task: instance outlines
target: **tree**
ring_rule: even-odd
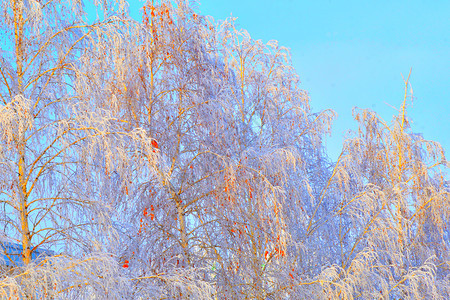
[[[412,91],[408,97],[409,77],[405,81],[405,96],[401,107],[389,125],[374,112],[367,110],[354,109],[355,120],[359,123],[358,132],[345,142],[343,150],[330,181],[334,188],[330,188],[330,193],[339,199],[330,215],[320,217],[327,220],[320,225],[327,230],[334,228],[334,236],[327,238],[324,242],[340,251],[332,251],[335,256],[327,261],[329,266],[323,269],[313,282],[322,286],[315,292],[333,298],[405,298],[409,299],[428,298],[447,298],[449,294],[449,235],[448,237],[450,191],[446,181],[448,174],[448,165],[442,148],[439,143],[425,140],[422,136],[411,132],[410,121],[406,114],[410,96],[412,102]]]
[[[307,93],[301,90],[287,50],[276,42],[254,41],[246,31],[237,29],[233,18],[218,23],[197,13],[194,1],[147,1],[142,10],[141,23],[128,18],[125,1],[94,3],[98,17],[94,23],[88,22],[80,2],[16,0],[2,3],[1,29],[5,33],[0,64],[0,165],[2,238],[22,245],[22,259],[12,271],[2,273],[0,292],[4,297],[34,298],[219,299],[274,299],[428,298],[449,297],[448,206],[449,202],[448,165],[441,146],[412,133],[406,113],[408,79],[405,83],[405,100],[390,126],[372,111],[354,109],[359,131],[346,141],[337,163],[329,162],[322,143],[334,116],[333,111],[312,112]],[[38,248],[52,250],[54,255],[32,260]],[[69,16],[62,14],[67,11],[76,11]]]
[[[129,274],[137,274],[136,293],[144,293],[149,282],[159,287],[159,291],[173,296],[187,295],[209,284],[219,298],[236,297],[265,298],[285,294],[284,288],[290,284],[300,244],[293,240],[287,227],[285,214],[292,209],[305,216],[297,202],[309,202],[309,194],[305,197],[301,194],[309,189],[309,181],[317,175],[307,169],[324,158],[321,143],[323,135],[328,129],[333,112],[311,113],[307,94],[298,88],[298,78],[290,64],[288,51],[273,41],[265,45],[261,42],[252,40],[247,32],[236,30],[233,19],[216,26],[209,19],[199,15],[182,1],[163,1],[159,4],[149,3],[143,8],[143,24],[122,39],[125,43],[116,54],[124,62],[117,65],[117,81],[114,86],[126,87],[118,99],[120,115],[126,128],[138,126],[148,130],[159,159],[146,174],[136,174],[132,181],[125,209],[121,210],[123,224],[133,221],[123,242],[127,245],[122,255]],[[179,284],[184,275],[188,283]]]
[[[92,97],[102,97],[92,92],[100,86],[93,86],[82,72],[89,57],[93,54],[105,34],[111,39],[117,34],[124,3],[118,0],[100,8],[105,19],[92,24],[87,23],[82,3],[77,1],[52,1],[46,2],[19,0],[1,1],[1,15],[0,26],[2,38],[0,68],[0,163],[2,167],[0,178],[2,208],[0,215],[2,242],[12,241],[22,245],[22,258],[12,270],[14,276],[1,275],[0,294],[5,297],[53,297],[72,298],[87,295],[104,295],[123,286],[116,259],[108,254],[113,242],[105,243],[106,239],[115,239],[109,211],[115,204],[104,198],[111,186],[111,172],[121,173],[120,185],[126,176],[125,161],[129,161],[128,153],[151,147],[145,132],[138,128],[128,132],[118,131],[116,124],[121,122],[108,110],[98,110]],[[33,254],[38,248],[49,249],[56,254],[39,261],[32,261]],[[96,74],[105,78],[110,75],[99,69]]]

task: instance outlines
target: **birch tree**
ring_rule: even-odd
[[[0,293],[3,297],[54,297],[67,298],[104,296],[117,290],[116,298],[125,291],[117,259],[109,254],[115,238],[109,211],[115,206],[107,197],[110,188],[126,188],[123,183],[126,176],[125,162],[130,152],[151,147],[146,132],[139,128],[125,132],[115,125],[118,121],[111,110],[99,109],[92,97],[106,97],[92,91],[103,87],[93,85],[83,72],[83,65],[95,50],[104,34],[112,39],[116,28],[126,21],[119,19],[126,14],[124,3],[118,1],[96,7],[102,18],[92,24],[88,24],[82,1],[56,1],[13,0],[1,2],[0,28],[1,32],[0,85],[0,164],[1,208],[0,219],[2,243],[7,241],[19,244],[23,248],[20,259],[6,258],[13,269],[7,274],[2,274]],[[36,261],[31,260],[37,248],[50,250],[53,255]],[[121,175],[114,184],[110,174],[114,172]],[[97,76],[110,77],[103,70],[97,69]]]
[[[144,293],[147,284],[156,285],[160,293],[180,297],[210,286],[209,294],[204,292],[202,296],[223,298],[236,297],[264,298],[285,295],[285,288],[290,286],[301,243],[293,240],[290,233],[296,225],[293,219],[289,221],[292,228],[288,228],[286,213],[294,209],[305,217],[299,204],[310,200],[309,182],[316,174],[307,170],[323,157],[322,138],[329,128],[333,112],[312,113],[306,93],[299,88],[299,80],[290,63],[288,50],[273,41],[267,44],[252,40],[248,32],[237,30],[232,19],[217,25],[210,19],[198,14],[182,1],[149,3],[143,9],[143,24],[130,36],[124,37],[127,43],[118,54],[125,62],[117,67],[124,76],[118,77],[117,85],[127,87],[119,98],[121,119],[127,120],[124,126],[139,126],[149,131],[158,161],[146,174],[134,178],[128,201],[124,206],[123,223],[132,220],[123,243],[129,245],[123,254],[124,266],[136,279],[136,293]],[[185,283],[179,284],[184,275]]]
[[[411,131],[411,121],[407,115],[407,110],[413,99],[408,77],[405,81],[405,96],[397,115],[393,117],[391,124],[387,123],[374,112],[369,110],[355,109],[354,116],[359,125],[358,131],[345,142],[343,151],[330,178],[329,198],[338,197],[330,214],[320,218],[322,222],[316,221],[318,229],[332,231],[322,241],[334,255],[318,262],[323,269],[307,282],[309,293],[313,293],[319,298],[345,299],[360,298],[382,299],[395,298],[409,299],[428,298],[447,298],[449,294],[449,239],[448,235],[450,191],[448,185],[448,164],[443,150],[439,143],[425,140],[422,136]]]

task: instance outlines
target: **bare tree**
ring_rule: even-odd
[[[333,255],[328,257],[319,250],[315,252],[325,260],[317,262],[322,269],[307,284],[309,293],[314,292],[317,297],[343,298],[347,299],[358,298],[386,299],[391,297],[411,299],[426,298],[447,298],[449,294],[449,262],[448,237],[450,191],[446,181],[448,177],[448,167],[443,150],[439,143],[425,140],[422,136],[411,132],[410,121],[406,113],[407,107],[412,101],[412,90],[408,96],[409,76],[405,81],[405,96],[400,109],[389,125],[374,112],[367,110],[354,109],[355,120],[359,123],[359,128],[352,138],[345,142],[343,151],[330,178],[329,198],[337,197],[333,208],[329,214],[318,216],[312,223],[317,225],[312,233],[324,237],[321,241]],[[325,231],[331,231],[330,235],[320,235]]]
[[[0,220],[2,241],[15,242],[21,246],[22,252],[20,259],[7,258],[9,264],[14,266],[13,275],[4,277],[0,284],[0,295],[5,296],[16,296],[21,298],[27,296],[72,298],[76,295],[103,295],[113,290],[119,291],[123,284],[117,259],[108,254],[115,237],[110,216],[114,203],[104,197],[112,186],[111,172],[122,174],[116,185],[122,188],[126,172],[126,161],[130,160],[133,151],[140,151],[151,146],[146,132],[138,128],[125,132],[114,124],[121,122],[112,114],[112,110],[99,109],[92,97],[106,96],[92,93],[103,86],[94,86],[82,71],[87,57],[94,52],[105,33],[111,40],[118,31],[111,30],[123,24],[119,17],[126,14],[124,3],[111,1],[107,6],[98,6],[104,19],[91,24],[87,23],[82,1],[51,1],[14,0],[1,2],[1,13],[0,28],[2,36],[0,67],[0,165],[1,205]],[[48,249],[55,255],[33,262],[33,253],[39,249]],[[110,77],[104,70],[97,69],[98,76]]]
[[[182,1],[158,3],[144,6],[142,26],[124,38],[125,45],[115,54],[123,59],[115,87],[125,87],[118,101],[125,128],[139,126],[149,131],[159,160],[145,175],[141,174],[133,178],[128,201],[120,211],[123,216],[122,223],[133,220],[123,241],[129,247],[123,254],[126,269],[132,274],[139,274],[136,287],[137,294],[143,293],[148,282],[159,286],[162,292],[174,296],[188,295],[193,291],[192,286],[184,286],[167,277],[190,272],[192,285],[210,284],[218,298],[237,297],[264,298],[283,295],[290,284],[301,244],[291,238],[285,214],[297,212],[305,216],[298,203],[310,202],[309,182],[317,176],[306,169],[323,159],[321,142],[333,116],[333,112],[311,113],[307,94],[299,88],[299,80],[290,63],[288,50],[273,41],[266,44],[251,39],[248,33],[237,30],[232,19],[217,25],[211,20],[198,14]],[[295,221],[290,218],[290,225],[295,228]]]

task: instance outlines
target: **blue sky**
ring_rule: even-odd
[[[425,139],[438,141],[450,152],[450,1],[437,0],[429,1],[409,0],[379,1],[344,1],[318,0],[310,1],[288,0],[202,0],[199,6],[200,14],[213,16],[217,20],[222,20],[233,14],[241,28],[246,29],[254,39],[260,39],[265,42],[274,39],[291,49],[292,60],[301,80],[301,88],[309,92],[313,110],[332,108],[339,114],[334,124],[332,137],[327,140],[327,147],[331,158],[335,160],[340,152],[345,134],[350,129],[357,129],[352,117],[352,108],[356,106],[374,110],[388,122],[396,112],[393,107],[399,107],[403,101],[404,87],[402,74],[406,77],[412,67],[411,82],[415,98],[408,114],[413,121],[412,130],[423,134]],[[137,0],[131,0],[130,9],[134,15],[143,2]]]

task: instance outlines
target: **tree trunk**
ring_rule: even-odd
[[[29,264],[31,261],[31,251],[30,247],[31,243],[31,238],[29,230],[28,217],[28,198],[26,174],[25,155],[25,142],[24,133],[21,133],[21,136],[18,136],[16,141],[19,154],[18,169],[19,188],[18,186],[19,194],[19,206],[21,222],[22,244],[22,258],[25,265]],[[14,26],[17,75],[17,95],[23,95],[23,69],[24,53],[23,36],[24,24],[23,7],[24,5],[23,0],[14,0],[13,8],[14,12]]]

